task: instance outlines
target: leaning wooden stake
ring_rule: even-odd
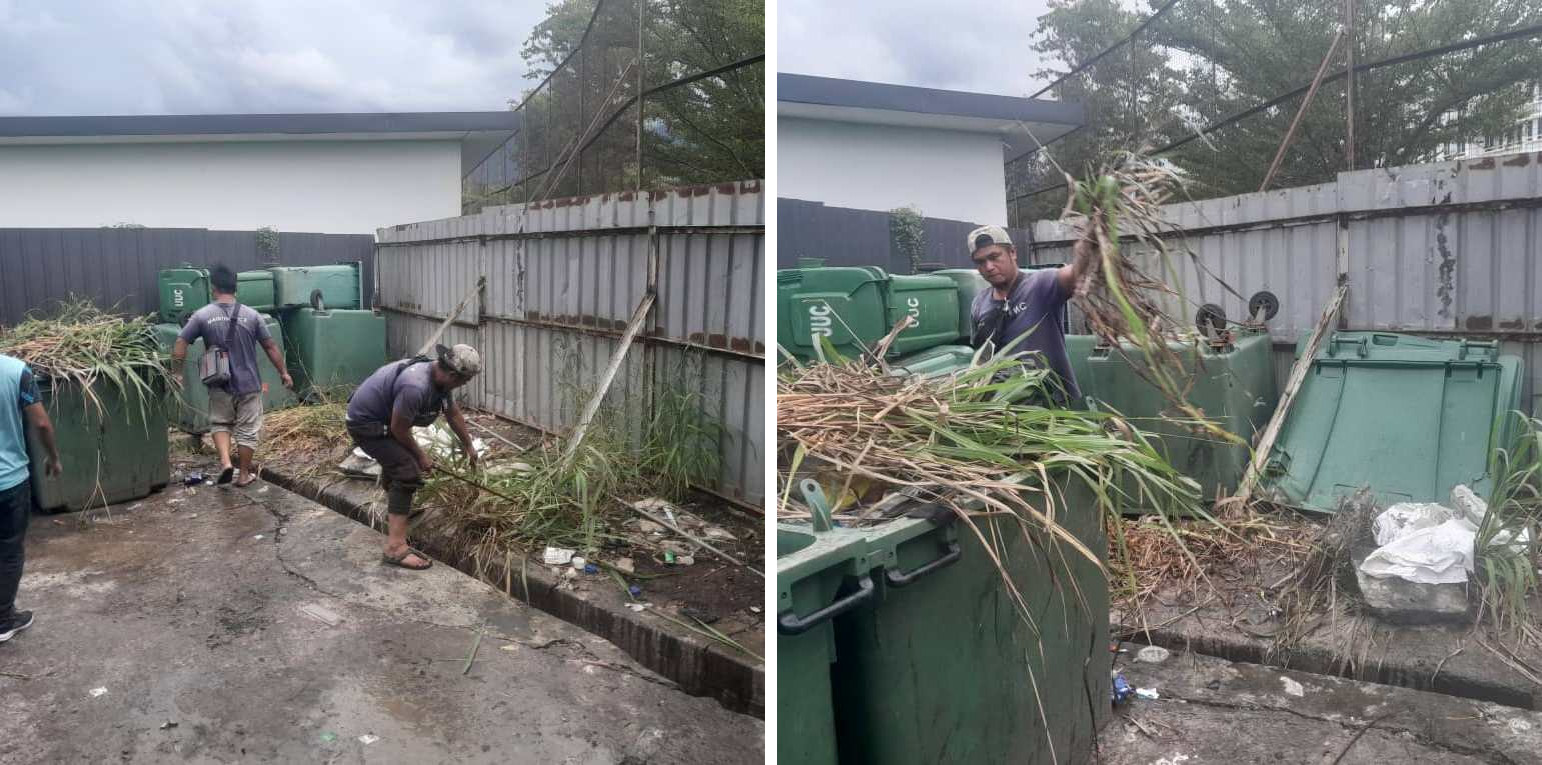
[[[562,466],[567,467],[576,453],[597,411],[644,320],[655,301],[656,296],[649,291],[638,305],[608,366],[601,377],[597,389],[585,407],[565,449],[562,459]]]
[[[1252,459],[1237,491],[1230,501],[1246,505],[1267,461],[1270,452],[1297,393],[1301,387],[1326,336],[1334,331],[1348,287],[1346,277],[1340,276],[1339,284],[1329,303],[1324,310],[1305,349],[1295,362],[1283,394],[1255,449]]]
[[[485,277],[478,277],[477,281],[451,313],[447,316],[426,343],[421,347],[416,355],[423,356],[433,349],[446,330],[458,317],[470,301],[485,286]]]
[[[1277,172],[1288,148],[1292,142],[1299,125],[1314,97],[1329,64],[1336,52],[1343,33],[1342,30],[1335,34],[1310,86],[1301,103],[1296,114],[1283,139],[1259,189],[1260,193],[1266,190]]]

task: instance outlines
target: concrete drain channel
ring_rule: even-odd
[[[713,698],[730,710],[764,719],[764,666],[693,635],[671,631],[644,614],[630,612],[619,603],[603,603],[557,587],[558,581],[542,564],[521,568],[522,559],[494,566],[480,575],[469,555],[456,552],[445,538],[414,536],[414,544],[435,559],[477,579],[490,582],[507,595],[613,643],[641,665],[671,681],[688,694]],[[265,480],[322,505],[354,521],[374,528],[368,508],[370,490],[348,481],[325,483],[302,479],[263,466],[260,474]],[[496,582],[512,582],[507,590]]]
[[[1474,660],[1485,650],[1470,642],[1457,651],[1425,652],[1390,659],[1385,655],[1355,662],[1325,646],[1305,646],[1292,651],[1285,662],[1271,656],[1271,645],[1263,640],[1218,635],[1212,630],[1203,632],[1169,628],[1153,629],[1148,633],[1137,627],[1115,624],[1111,628],[1112,636],[1134,643],[1156,645],[1175,651],[1188,651],[1225,660],[1430,692],[1530,710],[1542,710],[1542,702],[1534,685],[1496,657],[1484,655]],[[1453,665],[1458,656],[1467,656],[1467,661]]]

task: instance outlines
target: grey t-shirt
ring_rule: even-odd
[[[231,380],[222,387],[233,395],[242,396],[260,392],[262,384],[257,357],[259,343],[271,339],[271,334],[263,317],[255,309],[242,305],[232,347],[226,348],[230,358]],[[224,346],[233,305],[215,302],[205,306],[194,313],[179,333],[179,337],[190,344],[202,337],[206,353],[211,347]]]
[[[993,288],[982,290],[976,294],[972,307],[974,345],[978,347],[993,339],[998,352],[1010,343],[1031,330],[1031,334],[1010,349],[1010,353],[1038,352],[1064,384],[1067,400],[1076,400],[1081,394],[1070,367],[1064,339],[1065,328],[1062,324],[1062,306],[1072,297],[1060,285],[1056,269],[1022,271],[1009,292],[1007,300],[996,300]],[[1037,358],[1030,356],[1023,361],[1031,365],[1039,363]]]
[[[400,413],[418,427],[430,425],[446,407],[449,393],[438,390],[432,383],[433,361],[417,363],[401,368],[402,362],[392,362],[376,370],[356,389],[349,402],[346,419],[350,425],[389,426],[393,413]]]

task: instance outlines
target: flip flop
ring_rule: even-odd
[[[258,480],[258,476],[254,473],[248,476],[245,481],[238,481],[234,484],[236,488],[243,488],[250,485]]]
[[[231,483],[236,469],[233,467],[224,467],[217,480],[217,484],[222,485]]]
[[[393,556],[386,554],[382,554],[382,562],[386,564],[397,566],[405,569],[417,571],[425,570],[431,567],[433,563],[424,553],[412,548],[410,548],[398,556]],[[407,565],[404,560],[410,555],[415,555],[424,561],[424,565],[420,566]]]

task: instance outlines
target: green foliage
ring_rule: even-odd
[[[1520,424],[1519,433],[1509,448],[1496,450],[1491,457],[1489,471],[1495,482],[1489,501],[1489,509],[1479,530],[1475,544],[1478,574],[1477,579],[1483,607],[1493,619],[1497,628],[1523,630],[1533,626],[1536,618],[1528,599],[1537,592],[1539,581],[1537,572],[1542,544],[1538,534],[1542,531],[1542,422],[1513,411],[1512,415]],[[1526,536],[1525,543],[1516,541]]]
[[[637,163],[637,106],[630,108],[606,128],[560,181],[539,175],[530,181],[530,197],[550,184],[548,197],[636,187],[653,188],[764,177],[764,67],[756,64],[648,96],[642,114],[643,167]],[[517,149],[521,167],[542,168],[559,158],[570,142],[588,128],[597,111],[605,117],[637,91],[637,73],[626,69],[637,58],[638,0],[606,0],[581,51],[577,50],[595,7],[595,0],[557,0],[520,49],[533,80],[553,76],[546,89],[525,95],[522,108],[530,128]],[[643,0],[643,86],[648,89],[685,76],[721,67],[764,52],[764,5],[762,0]],[[521,201],[526,189],[501,190],[505,201]]]
[[[279,262],[280,234],[273,226],[264,226],[255,231],[255,238],[258,251],[263,257],[263,262],[275,263]]]
[[[911,205],[890,210],[890,239],[891,247],[901,253],[910,264],[913,272],[918,272],[925,250],[925,239],[924,218],[920,210]]]
[[[1085,102],[1089,127],[1051,147],[1067,172],[1078,173],[1120,149],[1156,148],[1193,133],[1199,127],[1308,83],[1339,25],[1341,4],[1336,0],[1281,3],[1276,0],[1183,0],[1138,39],[1057,88],[1057,97]],[[1521,116],[1525,84],[1542,73],[1542,48],[1533,40],[1514,41],[1381,69],[1361,75],[1356,84],[1356,154],[1359,167],[1392,166],[1431,159],[1442,144],[1502,132]],[[1541,22],[1542,5],[1526,0],[1424,2],[1420,0],[1357,0],[1355,57],[1361,64]],[[1256,190],[1300,103],[1295,100],[1174,151],[1170,158],[1202,182],[1205,195],[1222,196]],[[1043,18],[1033,49],[1051,64],[1035,74],[1049,78],[1091,57],[1133,30],[1156,3],[1132,10],[1113,0],[1056,0]],[[1274,184],[1281,187],[1327,182],[1346,167],[1345,81],[1323,85],[1309,109]],[[1011,181],[1015,193],[1060,182],[1060,175],[1045,163],[1017,169]],[[1031,217],[1055,217],[1066,197],[1049,192],[1035,197]],[[1461,125],[1445,124],[1444,114],[1461,111]],[[1329,70],[1344,66],[1341,53]]]
[[[137,410],[140,422],[149,422],[148,411],[173,382],[161,358],[150,317],[123,318],[103,311],[87,298],[72,297],[59,303],[54,311],[45,315],[32,314],[23,322],[8,330],[0,329],[0,352],[26,362],[42,382],[54,386],[74,385],[81,391],[85,405],[101,412],[104,407],[95,387],[104,384]]]

